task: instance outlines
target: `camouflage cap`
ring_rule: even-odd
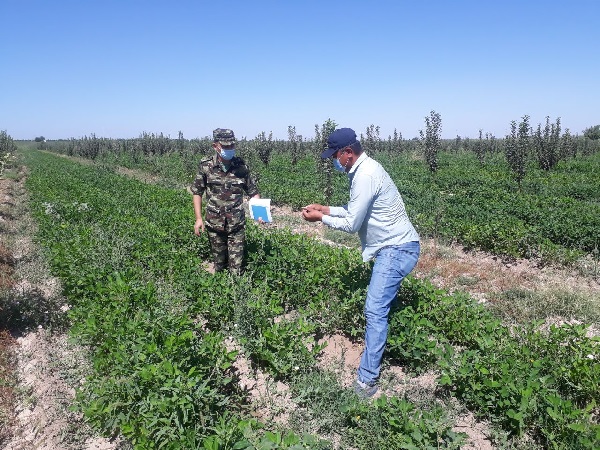
[[[214,141],[226,146],[231,145],[236,143],[236,138],[235,140],[234,132],[230,129],[218,128],[213,131],[213,139]]]

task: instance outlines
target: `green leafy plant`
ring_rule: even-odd
[[[425,117],[425,122],[426,128],[424,133],[421,129],[419,132],[429,170],[434,174],[438,169],[438,153],[440,149],[441,133],[441,127],[442,123],[440,114],[432,110],[429,116]]]

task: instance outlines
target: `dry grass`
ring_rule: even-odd
[[[12,288],[14,281],[13,277],[14,271],[14,264],[15,262],[12,254],[8,248],[0,241],[0,290]]]
[[[17,378],[14,369],[16,365],[15,345],[16,343],[13,337],[7,331],[3,330],[0,333],[0,447],[5,441],[11,437],[11,433],[15,420],[14,414],[16,402],[16,394]]]
[[[0,447],[11,436],[15,418],[14,414],[16,402],[16,395],[17,377],[15,372],[16,362],[15,346],[16,342],[7,330],[0,330]],[[11,251],[4,242],[6,236],[5,229],[8,225],[6,217],[10,218],[10,209],[13,205],[13,200],[9,192],[10,181],[0,179],[0,195],[2,210],[2,241],[0,241],[0,296],[4,296],[14,285],[14,270],[15,260]],[[4,313],[0,305],[0,314]]]
[[[458,244],[442,245],[429,240],[423,240],[421,257],[414,273],[418,277],[428,278],[439,287],[451,291],[465,291],[480,302],[487,303],[497,312],[509,321],[525,321],[533,319],[543,319],[556,316],[597,324],[600,320],[600,279],[592,275],[582,275],[577,267],[551,266],[539,267],[534,260],[520,260],[504,261],[500,258],[483,252],[464,251]]]

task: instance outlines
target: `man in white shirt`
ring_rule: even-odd
[[[391,306],[396,297],[402,281],[412,270],[418,261],[420,249],[419,236],[407,216],[403,200],[392,179],[382,166],[364,153],[355,133],[351,128],[339,128],[328,137],[328,148],[322,153],[321,158],[333,158],[334,167],[341,172],[345,172],[350,179],[350,199],[347,205],[340,207],[325,206],[317,204],[308,205],[302,210],[303,218],[309,222],[321,221],[330,227],[351,233],[358,232],[361,241],[363,261],[375,260],[365,303],[366,329],[365,334],[365,346],[354,387],[356,392],[362,397],[371,397],[376,393],[379,374],[388,331],[388,317]]]

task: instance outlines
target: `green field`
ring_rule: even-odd
[[[90,166],[32,150],[21,151],[28,170],[27,186],[40,232],[38,238],[70,304],[71,336],[89,349],[94,369],[77,395],[77,406],[93,426],[107,435],[119,432],[136,448],[334,448],[383,448],[459,448],[465,437],[454,431],[450,404],[455,400],[492,425],[498,444],[546,448],[594,448],[600,440],[600,427],[597,422],[600,376],[598,339],[587,337],[585,324],[541,327],[541,322],[504,323],[502,318],[464,294],[441,291],[425,279],[407,278],[391,320],[386,358],[415,376],[428,371],[437,376],[436,398],[421,401],[401,396],[383,396],[370,403],[361,401],[341,383],[334,370],[318,367],[321,348],[314,341],[335,332],[359,340],[363,333],[362,305],[371,267],[360,263],[359,250],[329,246],[284,229],[265,229],[248,224],[248,271],[241,279],[202,271],[199,261],[208,257],[208,241],[192,236],[190,196],[181,188],[187,180],[174,175],[184,160],[168,154],[159,157],[172,162],[170,173],[161,173],[163,183],[149,184],[117,174],[107,158]],[[550,173],[533,171],[518,191],[499,159],[491,157],[484,168],[468,170],[478,162],[468,155],[443,154],[437,174],[429,174],[418,157],[380,155],[380,159],[395,179],[422,234],[457,240],[505,255],[539,254],[541,244],[552,262],[560,257],[569,262],[594,248],[596,217],[581,216],[583,225],[568,224],[569,216],[598,207],[598,193],[589,187],[597,173],[597,154],[567,162]],[[273,153],[268,165],[255,160],[262,195],[293,206],[323,198],[314,157],[306,156],[293,165],[289,156]],[[255,406],[238,382],[235,363],[240,359],[288,386],[295,406],[286,425],[264,422],[252,415]],[[333,179],[333,202],[343,202],[347,191],[343,176]],[[527,233],[526,245],[516,245],[512,237],[501,238],[506,223],[513,232]],[[545,207],[553,195],[562,199],[554,210]],[[227,336],[239,345],[239,352],[226,347]],[[559,183],[573,172],[578,182]],[[552,241],[551,232],[564,237]],[[157,156],[153,164],[163,167]]]

